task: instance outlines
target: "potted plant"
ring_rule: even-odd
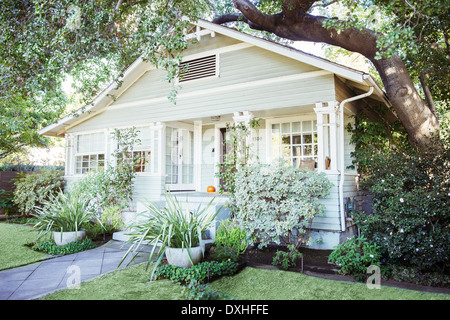
[[[131,245],[121,262],[127,257],[129,253],[137,251],[141,244],[144,244],[153,246],[150,255],[149,262],[158,247],[157,260],[152,273],[151,278],[165,254],[168,263],[182,267],[189,267],[201,261],[205,249],[203,244],[202,237],[208,228],[214,223],[214,219],[220,211],[220,209],[209,214],[209,210],[214,200],[214,198],[202,209],[200,204],[196,210],[189,210],[188,203],[184,206],[168,191],[164,194],[165,202],[165,207],[155,203],[149,202],[144,205],[149,209],[141,214],[142,219],[138,219],[139,223],[131,227],[130,240],[128,241]]]
[[[92,217],[92,212],[88,209],[89,200],[80,196],[78,192],[71,192],[65,193],[61,191],[55,196],[51,196],[49,200],[44,200],[41,207],[35,207],[35,211],[34,215],[38,221],[33,227],[39,231],[39,238],[44,234],[53,233],[53,238],[56,244],[61,246],[71,242],[84,240],[85,236],[85,230],[80,228],[86,223],[90,221]]]

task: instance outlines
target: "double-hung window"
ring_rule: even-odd
[[[129,152],[125,153],[119,153],[119,160],[124,158],[128,161],[132,161],[134,164],[134,171],[141,173],[145,172],[147,173],[151,172],[151,160],[152,138],[151,131],[149,127],[138,127],[137,130],[137,138],[138,142],[133,146],[133,150]]]
[[[296,121],[278,120],[277,119],[270,121],[269,125],[271,137],[271,158],[274,160],[280,158],[284,159],[290,164],[296,167],[312,166],[314,168],[317,161],[318,155],[317,123],[315,119],[309,119],[301,118]]]
[[[103,170],[105,166],[105,132],[95,132],[97,133],[81,134],[76,136],[75,174],[84,174],[94,172],[98,172]]]

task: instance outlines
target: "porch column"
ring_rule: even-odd
[[[66,176],[70,176],[74,174],[74,164],[75,158],[74,154],[75,154],[74,148],[75,146],[74,135],[70,133],[69,134],[65,134],[65,138],[66,142],[65,147],[65,158],[66,156],[65,174]]]
[[[194,183],[196,191],[201,191],[201,175],[202,153],[202,121],[194,121]]]
[[[337,111],[338,101],[328,101],[326,107],[324,102],[316,103],[316,107],[314,110],[317,116],[318,149],[318,167],[319,171],[327,170],[336,172],[338,167],[338,134],[337,125],[338,127]],[[331,161],[328,170],[325,166],[325,162],[327,155]]]
[[[235,112],[233,118],[233,119],[236,124],[244,124],[249,130],[249,134],[246,138],[245,141],[245,145],[242,147],[248,146],[249,148],[248,152],[251,154],[256,154],[256,150],[252,150],[253,144],[252,146],[253,135],[253,131],[250,127],[250,122],[254,117],[252,113],[248,111],[245,111],[241,112]],[[253,158],[250,158],[250,162],[251,160]]]
[[[317,168],[319,172],[324,171],[325,169],[325,156],[324,147],[325,143],[324,136],[324,116],[322,112],[320,112],[316,111],[317,119],[317,125],[318,147],[318,159]],[[316,103],[316,108],[320,108],[322,104],[320,103]]]

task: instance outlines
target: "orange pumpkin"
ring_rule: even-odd
[[[215,187],[213,186],[208,186],[207,188],[207,192],[215,192]]]

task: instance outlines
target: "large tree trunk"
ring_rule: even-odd
[[[421,146],[428,141],[429,134],[439,132],[439,124],[435,115],[427,106],[426,102],[420,97],[402,60],[395,55],[390,58],[375,59],[377,48],[377,38],[381,35],[369,29],[361,30],[354,28],[348,28],[339,32],[333,28],[328,29],[323,27],[323,23],[327,18],[306,14],[310,7],[316,1],[308,0],[286,0],[282,12],[274,15],[269,15],[262,13],[248,0],[234,0],[235,6],[243,15],[231,14],[216,18],[213,22],[222,23],[239,20],[247,22],[251,28],[270,32],[282,38],[298,41],[306,41],[321,42],[340,47],[350,51],[360,53],[372,62],[381,76],[388,98],[399,119],[408,133],[411,143],[417,146]]]

